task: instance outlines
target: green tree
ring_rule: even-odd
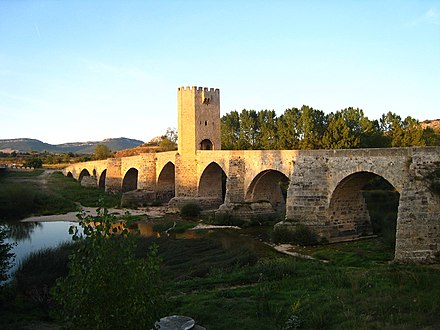
[[[326,122],[325,115],[323,111],[314,109],[311,107],[303,105],[301,109],[301,115],[299,119],[301,127],[301,134],[300,149],[319,149],[321,146],[321,142],[326,126]]]
[[[177,150],[178,147],[176,142],[174,142],[167,137],[165,135],[159,143],[159,150],[164,152],[166,151],[170,151]]]
[[[302,127],[300,119],[301,117],[301,113],[299,109],[295,108],[286,109],[283,114],[279,118],[277,122],[277,127],[278,139],[277,148],[283,150],[292,150],[300,148],[300,142],[302,131]]]
[[[25,167],[38,168],[42,168],[43,162],[41,158],[33,156],[34,157],[32,157],[24,162],[23,165]]]
[[[177,150],[178,146],[177,144],[178,140],[178,137],[176,129],[168,127],[165,134],[161,136],[161,140],[158,145],[159,149],[159,151],[165,152],[166,151],[170,151]]]
[[[260,149],[259,142],[259,138],[260,130],[258,124],[258,116],[255,110],[249,110],[243,109],[240,115],[240,136],[238,145],[239,149]]]
[[[385,137],[389,140],[389,146],[394,147],[399,147],[420,146],[425,144],[423,138],[423,129],[418,121],[409,116],[402,121],[401,117],[391,112],[387,112],[389,113],[382,115],[380,120],[381,128]]]
[[[419,122],[415,119],[409,116],[403,120],[402,124],[403,132],[404,132],[402,141],[401,146],[424,146],[425,142],[423,138],[423,129]]]
[[[164,136],[163,137],[168,139],[170,141],[177,145],[178,139],[178,134],[176,129],[174,128],[168,127]]]
[[[52,293],[57,305],[58,315],[66,321],[67,326],[77,329],[148,329],[162,315],[164,303],[160,285],[159,264],[156,245],[151,246],[144,259],[135,257],[137,237],[128,231],[126,221],[121,221],[105,209],[98,209],[98,216],[93,216],[81,214],[79,223],[85,237],[78,245],[69,258],[69,272],[67,278],[59,279]],[[77,241],[80,237],[77,227],[71,227],[70,232]]]
[[[93,159],[97,160],[101,160],[109,158],[111,156],[111,152],[108,146],[107,146],[103,144],[98,144],[95,148]]]
[[[321,143],[323,148],[328,149],[342,149],[355,148],[359,146],[360,138],[355,135],[347,123],[342,116],[341,113],[337,113],[336,115],[332,114],[329,116],[327,128],[323,136]]]
[[[423,130],[422,138],[426,146],[439,146],[440,144],[440,134],[438,134],[435,130],[430,127],[428,127]]]
[[[221,121],[221,137],[222,149],[229,150],[239,149],[240,129],[240,117],[238,111],[231,111],[231,112],[222,116]]]
[[[274,150],[278,148],[277,141],[277,119],[276,114],[274,110],[262,110],[258,112],[258,126],[260,130],[258,145],[263,149],[268,150]]]

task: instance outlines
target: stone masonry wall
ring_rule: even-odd
[[[397,226],[396,241],[395,259],[399,261],[407,261],[430,262],[439,259],[440,249],[440,192],[432,189],[431,185],[432,181],[428,179],[430,173],[437,171],[437,176],[440,172],[440,155],[439,148],[412,148],[412,159],[409,176],[406,182],[400,198]]]

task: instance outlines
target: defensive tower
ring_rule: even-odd
[[[187,155],[194,154],[196,150],[221,150],[220,112],[220,94],[219,89],[198,87],[194,86],[190,87],[178,87],[178,152],[182,155]]]

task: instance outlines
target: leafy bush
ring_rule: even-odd
[[[237,226],[242,227],[245,223],[245,221],[236,217],[231,214],[227,212],[221,213],[216,213],[214,217],[209,218],[207,222],[210,224],[214,225],[233,226]]]
[[[295,227],[293,242],[297,244],[306,246],[319,244],[319,238],[317,234],[305,225],[300,224]]]
[[[32,157],[24,162],[23,166],[25,167],[38,168],[42,168],[43,162],[41,158],[37,157]]]
[[[296,224],[294,231],[284,226],[279,226],[275,227],[271,235],[273,243],[291,243],[305,246],[316,245],[320,243],[318,235],[308,227],[302,224]]]
[[[201,209],[199,205],[195,203],[187,203],[181,207],[180,212],[182,217],[187,218],[192,218],[197,217],[200,215]]]
[[[290,243],[292,242],[294,238],[293,231],[291,230],[285,226],[275,226],[271,233],[271,238],[273,242],[277,244],[282,243]]]
[[[85,238],[71,254],[69,264],[69,273],[67,277],[58,281],[52,293],[59,308],[54,312],[67,322],[67,326],[73,328],[112,329],[135,329],[144,328],[149,329],[152,325],[161,315],[164,306],[159,273],[159,260],[157,256],[157,245],[151,245],[142,259],[136,257],[137,236],[128,232],[126,224],[106,210],[98,209],[98,215],[94,217],[89,215],[81,214],[79,223],[82,228]],[[76,241],[81,237],[76,227],[72,227],[69,231]]]

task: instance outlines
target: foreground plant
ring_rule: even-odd
[[[55,313],[65,321],[68,327],[75,328],[99,329],[148,328],[161,316],[164,299],[160,288],[159,263],[156,245],[151,245],[145,253],[145,259],[135,257],[137,234],[127,231],[128,225],[125,218],[121,219],[109,213],[107,209],[99,208],[97,216],[86,215],[82,213],[78,215],[80,220],[79,224],[82,229],[82,234],[78,227],[72,226],[69,231],[75,241],[80,239],[80,243],[69,258],[69,273],[67,277],[59,280],[52,292],[57,308]]]

